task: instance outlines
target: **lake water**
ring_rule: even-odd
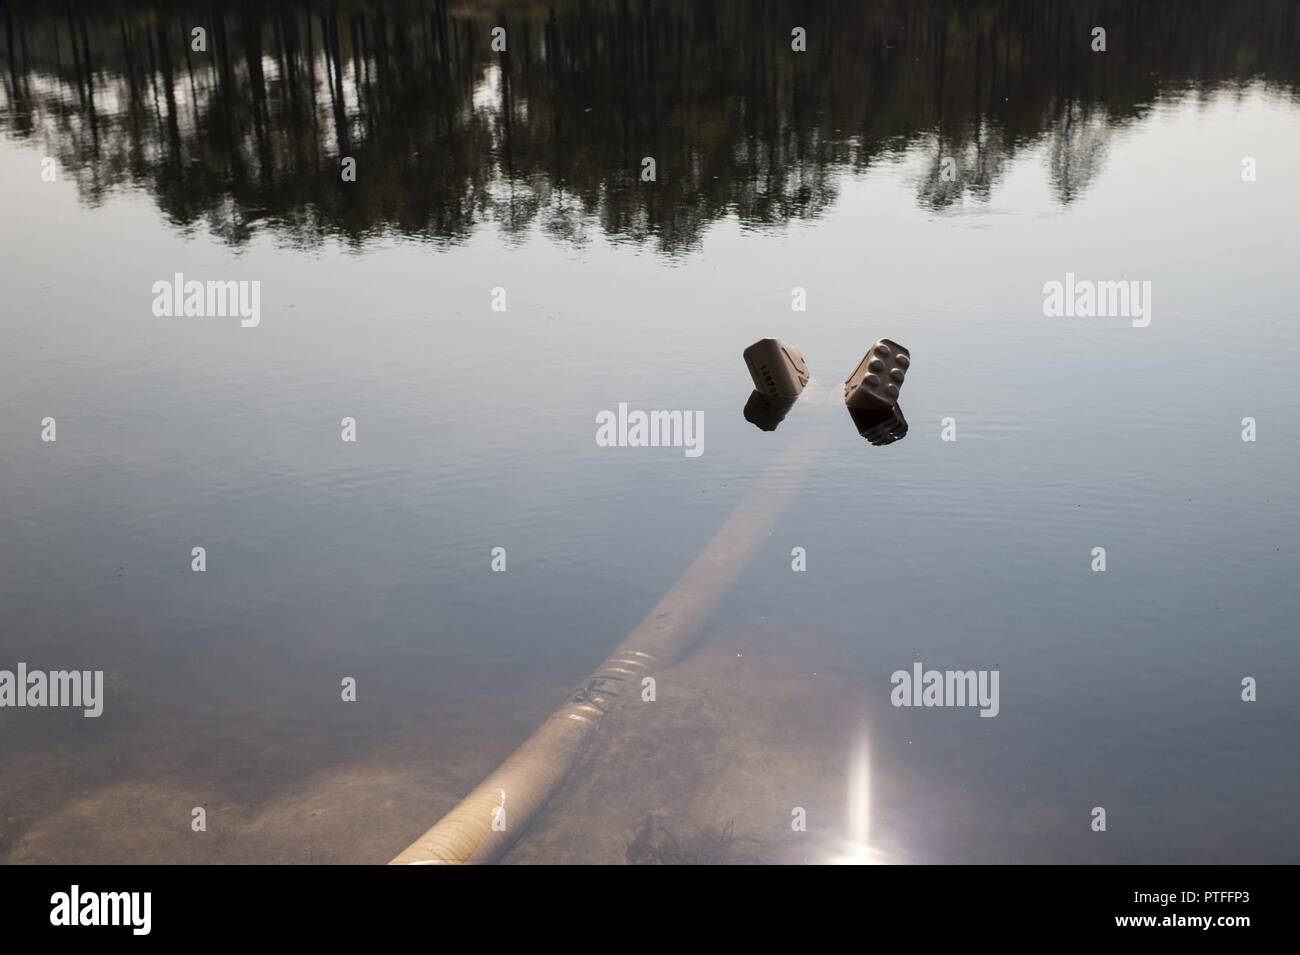
[[[614,723],[505,861],[828,861],[854,832],[893,862],[1300,862],[1300,591],[1296,590],[1300,455],[1295,220],[1300,204],[1300,16],[1292,3],[946,4],[605,4],[503,14],[509,52],[490,49],[500,10],[428,2],[335,17],[329,6],[141,5],[119,18],[90,4],[51,16],[38,4],[6,4],[0,111],[0,490],[0,668],[104,670],[104,712],[0,708],[0,860],[12,862],[386,862],[503,760],[656,604],[773,461],[795,494],[698,632],[696,652],[659,677],[659,701]],[[882,448],[863,441],[835,394],[875,339],[909,347],[905,438]],[[815,380],[776,431],[760,431],[741,415],[752,387],[740,351],[765,335],[799,347]],[[703,412],[703,450],[598,447],[596,413],[619,406]],[[999,671],[999,710],[891,706],[892,673],[925,668]],[[185,278],[260,282],[260,320],[155,316],[153,284]],[[1045,282],[1149,281],[1149,318],[1045,316]],[[871,797],[849,795],[864,750]],[[182,41],[204,26],[206,51]]]

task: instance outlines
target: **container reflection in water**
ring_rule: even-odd
[[[744,418],[763,431],[775,431],[798,399],[792,398],[770,397],[755,390],[751,394],[743,410]]]
[[[848,408],[850,416],[860,435],[875,446],[884,446],[900,440],[905,437],[908,431],[908,425],[899,405],[886,408]]]

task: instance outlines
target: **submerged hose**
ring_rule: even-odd
[[[528,825],[582,756],[585,746],[608,713],[641,692],[641,678],[680,659],[698,627],[737,577],[788,503],[798,483],[811,464],[822,441],[815,439],[787,445],[759,476],[751,490],[676,583],[619,646],[541,727],[460,803],[394,859],[391,864],[443,864],[490,863],[498,860]]]

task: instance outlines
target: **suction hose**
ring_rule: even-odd
[[[787,505],[822,444],[820,437],[788,445],[764,469],[748,494],[671,589],[604,662],[537,731],[477,787],[439,821],[394,859],[391,864],[448,864],[497,862],[526,828],[579,760],[606,715],[640,693],[644,676],[673,664],[682,656],[703,620],[736,579]]]

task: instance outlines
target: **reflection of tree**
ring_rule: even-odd
[[[792,0],[707,4],[676,0],[561,0],[548,8],[448,7],[446,0],[228,2],[76,3],[64,9],[10,0],[4,3],[3,129],[10,135],[46,143],[92,205],[119,187],[145,188],[180,228],[205,227],[235,245],[262,229],[307,247],[332,234],[356,243],[388,231],[453,244],[487,221],[514,237],[534,226],[564,241],[585,242],[594,226],[614,238],[654,243],[667,252],[691,248],[709,223],[728,214],[755,226],[817,216],[835,200],[837,179],[904,147],[921,146],[932,159],[918,185],[918,201],[935,209],[988,196],[1017,150],[1045,143],[1054,193],[1064,203],[1080,194],[1099,170],[1112,129],[1141,115],[1161,94],[1261,79],[1295,89],[1300,18],[1287,0],[1185,1],[916,0],[802,5]],[[1109,53],[1091,53],[1088,34],[1095,24],[1109,27]],[[508,28],[509,53],[491,53],[488,32],[497,24]],[[795,24],[807,28],[808,53],[791,54],[788,35]],[[187,37],[195,25],[208,29],[208,52],[191,52]],[[640,182],[641,157],[657,158],[658,182]],[[357,159],[357,182],[340,182],[340,157]]]
[[[1088,104],[1072,102],[1055,119],[1049,138],[1049,155],[1050,177],[1054,192],[1061,202],[1067,203],[1078,196],[1089,184],[1100,170],[1108,138],[1109,130],[1104,113]]]

